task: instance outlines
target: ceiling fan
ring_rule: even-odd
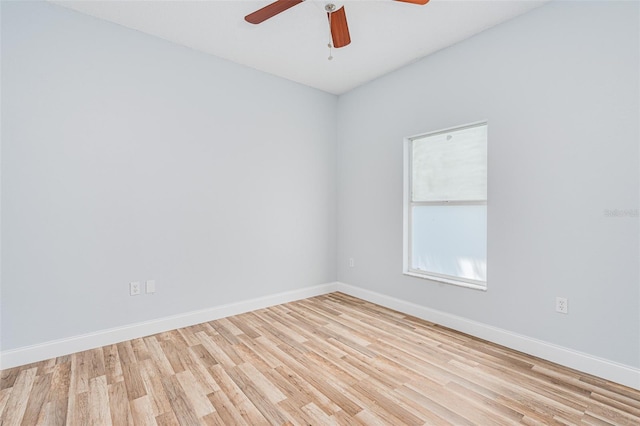
[[[337,8],[335,4],[331,3],[327,3],[324,8],[327,13],[334,48],[340,48],[348,45],[351,41],[344,6]],[[258,24],[301,3],[306,0],[278,0],[244,17],[246,21],[253,24]],[[393,0],[402,2],[423,5],[427,4],[430,0]]]

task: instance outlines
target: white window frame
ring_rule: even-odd
[[[412,180],[412,142],[416,139],[420,139],[425,137],[464,129],[484,125],[488,127],[488,121],[484,120],[463,125],[420,134],[404,138],[404,162],[403,166],[404,170],[403,189],[403,274],[410,276],[429,280],[483,291],[487,291],[487,282],[483,281],[447,275],[421,270],[411,268],[411,260],[412,256],[411,249],[412,245],[411,232],[412,207],[425,205],[440,206],[465,205],[487,205],[487,200],[441,201],[417,202],[412,202],[411,196]]]

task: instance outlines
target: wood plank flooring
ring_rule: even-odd
[[[21,425],[305,425],[513,425],[640,425],[640,392],[541,360],[337,292],[78,353],[2,371],[0,391],[0,425]]]

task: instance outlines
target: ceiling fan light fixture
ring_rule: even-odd
[[[338,4],[331,2],[325,3],[324,9],[327,13],[332,41],[330,48],[340,48],[349,45],[351,42],[347,20],[344,6],[339,0],[335,0]],[[244,17],[246,21],[253,24],[258,24],[279,14],[295,6],[304,2],[306,0],[275,0],[275,1],[254,12]],[[429,2],[429,0],[394,0],[402,2],[423,5]],[[330,50],[329,60],[333,59]],[[318,1],[317,5],[321,7]]]

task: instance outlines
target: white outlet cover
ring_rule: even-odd
[[[156,289],[156,284],[155,280],[147,280],[146,283],[146,293],[149,294],[155,293]]]
[[[556,297],[556,311],[560,313],[567,314],[568,312],[568,299],[566,298],[560,297]]]
[[[141,293],[140,282],[130,282],[130,295],[135,296],[133,295],[138,295]]]

